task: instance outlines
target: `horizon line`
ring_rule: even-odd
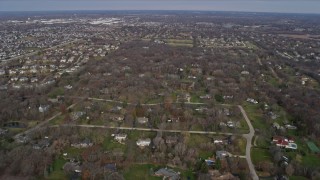
[[[222,10],[207,10],[201,9],[203,10],[185,9],[179,9],[173,10],[175,9],[170,10],[162,9],[149,9],[151,10],[143,9],[139,10],[138,8],[137,10],[131,9],[108,9],[104,10],[98,9],[94,9],[90,10],[86,9],[76,9],[74,10],[71,9],[67,10],[22,10],[24,11],[16,10],[0,10],[0,13],[20,13],[39,12],[66,12],[85,11],[114,11],[112,12],[121,11],[166,11],[177,11],[184,12],[182,11],[195,12],[218,12],[237,13],[260,13],[279,14],[289,14],[308,15],[320,15],[320,12],[288,12],[270,11],[238,11],[232,10],[234,11]]]

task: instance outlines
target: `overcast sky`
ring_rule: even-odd
[[[0,11],[36,11],[69,10],[201,10],[224,11],[235,11],[258,12],[269,12],[302,13],[315,13],[320,14],[320,0],[0,0]]]

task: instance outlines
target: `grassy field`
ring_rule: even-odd
[[[301,176],[290,176],[289,179],[292,180],[308,180],[308,178]]]
[[[239,145],[240,151],[240,155],[245,155],[246,151],[246,139],[242,138],[238,139],[236,143],[237,145],[238,147]]]
[[[270,146],[270,139],[268,139],[266,138],[261,136],[257,136],[256,143],[256,144],[258,147],[267,148]]]
[[[125,153],[126,147],[126,145],[124,144],[120,144],[122,143],[117,142],[114,140],[110,138],[105,138],[104,142],[103,142],[102,146],[104,150],[108,150],[121,149],[123,153],[124,151]]]
[[[252,147],[251,156],[252,160],[254,164],[256,164],[260,162],[266,161],[271,162],[272,157],[271,156],[268,150],[267,149],[253,148]]]
[[[153,171],[151,170],[154,170],[159,167],[157,167],[153,165],[149,164],[137,165],[138,164],[134,165],[124,171],[124,178],[129,180],[130,179],[137,179],[154,180],[160,180],[163,178],[159,177],[152,176]]]
[[[48,97],[53,98],[57,98],[55,97],[64,95],[64,91],[63,87],[58,87],[60,88],[56,88],[49,93],[48,96]]]
[[[245,102],[243,106],[245,110],[255,129],[266,129],[270,128],[262,119],[263,115],[259,108],[259,103],[258,105],[250,104],[246,102]]]
[[[308,167],[320,167],[320,160],[319,156],[318,156],[314,154],[309,154],[307,155],[302,157],[302,165]]]
[[[48,178],[47,179],[53,180],[57,180],[57,179],[61,180],[65,180],[68,179],[65,174],[62,168],[63,166],[67,161],[65,160],[61,157],[60,157],[54,161],[53,166],[53,172],[49,174]]]
[[[55,118],[48,123],[51,125],[57,125],[62,124],[62,123],[64,120],[64,115],[61,115]]]
[[[68,157],[76,157],[81,155],[81,154],[84,150],[85,149],[81,149],[73,147],[69,147],[65,149],[64,152],[65,153],[69,154],[68,155]]]

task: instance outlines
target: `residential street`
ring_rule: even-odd
[[[253,180],[258,180],[259,178],[256,173],[254,166],[251,159],[251,155],[252,139],[254,135],[255,132],[253,127],[246,113],[241,105],[238,105],[239,108],[248,125],[250,130],[249,134],[244,134],[243,137],[245,137],[247,141],[246,148],[246,157],[250,171],[251,176]]]
[[[59,112],[57,113],[51,117],[31,128],[25,131],[15,135],[14,137],[15,139],[24,134],[25,135],[26,135],[32,132],[33,131],[38,129],[50,122],[52,120],[61,115],[61,112]],[[77,104],[75,103],[66,108],[69,109],[75,106]]]
[[[149,128],[145,128],[125,127],[114,127],[99,125],[70,125],[72,124],[57,125],[49,126],[54,128],[63,127],[74,127],[95,128],[115,129],[124,130],[128,130],[149,131],[153,131],[160,132],[158,131],[173,133],[181,133],[202,134],[209,134],[230,135],[241,135],[245,138],[247,143],[246,146],[246,153],[245,157],[247,160],[250,172],[250,174],[253,180],[258,180],[259,178],[256,173],[254,166],[251,159],[251,155],[252,139],[254,135],[255,132],[253,127],[245,111],[241,105],[237,105],[247,123],[250,130],[248,134],[225,133],[221,132],[217,132],[197,131],[175,130],[165,130]],[[23,132],[16,135],[15,138],[19,137],[23,134],[27,134],[35,130],[40,128],[51,121],[52,120],[62,114],[60,112],[40,123],[36,126]],[[87,98],[89,100],[112,102],[125,103],[118,101],[110,100],[94,98]],[[155,104],[142,104],[142,105],[146,106],[150,106],[159,105],[163,103],[157,103]],[[191,104],[195,105],[200,104],[206,104],[204,103],[185,103],[187,104]],[[75,106],[75,104],[72,104],[72,105],[67,108],[69,109]],[[86,99],[84,98],[78,97],[77,98],[82,99]],[[76,98],[75,96],[71,98]],[[126,104],[130,104],[132,103],[128,103]]]

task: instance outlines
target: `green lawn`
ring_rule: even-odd
[[[64,115],[59,115],[61,116],[58,116],[49,122],[50,125],[58,125],[63,123],[64,119]]]
[[[55,180],[59,179],[60,180],[64,180],[68,179],[65,174],[62,168],[63,168],[63,166],[67,161],[65,160],[61,157],[60,157],[54,161],[53,166],[53,172],[49,174],[48,178],[47,179]]]
[[[256,105],[250,104],[246,102],[243,106],[248,116],[251,121],[254,128],[259,129],[261,130],[270,128],[268,124],[267,126],[267,123],[263,122],[262,116],[264,115],[260,112],[259,105],[259,104]]]
[[[202,101],[198,95],[194,94],[192,94],[191,97],[191,102],[201,103],[200,102]]]
[[[270,146],[270,139],[266,138],[262,136],[258,136],[256,140],[256,144],[258,147],[267,148]]]
[[[309,154],[307,155],[302,157],[302,163],[300,163],[304,166],[311,167],[320,167],[320,160],[319,156],[318,156],[314,154]]]
[[[239,146],[240,150],[239,154],[240,153],[239,155],[245,155],[246,151],[246,139],[242,138],[241,138],[237,140],[237,146]]]
[[[292,180],[308,180],[308,178],[301,176],[290,176],[289,179]]]
[[[133,165],[129,168],[124,171],[124,177],[126,180],[135,179],[153,180],[161,180],[162,178],[163,177],[158,177],[152,176],[152,172],[153,173],[151,169],[156,170],[154,169],[159,168],[153,165],[149,164],[138,165],[137,164]]]
[[[267,81],[273,86],[275,87],[279,87],[279,85],[280,85],[278,80],[270,75],[271,76],[269,76]]]
[[[256,164],[260,162],[265,161],[271,162],[272,158],[268,150],[267,149],[253,148],[252,147],[251,153],[251,157],[254,164]]]
[[[58,96],[64,95],[64,88],[62,87],[58,87],[60,88],[56,88],[49,93],[48,96],[48,97],[52,98],[56,98]]]
[[[199,144],[204,143],[210,142],[211,140],[203,135],[194,134],[190,134],[187,138],[187,146],[191,148],[198,148],[199,146]]]
[[[108,150],[109,152],[109,150],[120,149],[123,151],[121,152],[125,152],[126,146],[125,144],[120,144],[122,143],[117,142],[114,140],[110,138],[106,138],[103,143],[102,146],[104,150]]]
[[[67,147],[69,148],[66,148],[63,152],[68,154],[68,157],[74,157],[81,156],[81,154],[84,150],[84,149],[72,147]]]
[[[156,136],[156,132],[143,131],[131,130],[130,131],[126,131],[126,132],[128,136],[127,138],[131,140],[134,140],[135,141],[141,138],[150,138],[151,140]]]

